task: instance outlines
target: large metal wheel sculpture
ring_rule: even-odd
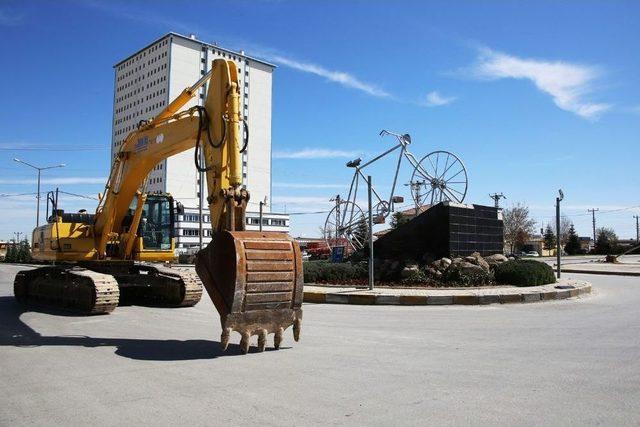
[[[334,206],[327,216],[324,227],[324,234],[326,242],[330,248],[341,246],[345,246],[348,253],[362,248],[366,242],[368,235],[368,224],[363,210],[356,204],[350,201],[343,200]]]
[[[416,191],[412,191],[412,196],[417,206],[422,206],[426,204],[432,205],[444,201],[451,201],[462,203],[466,195],[468,185],[466,168],[460,159],[455,155],[447,151],[438,150],[430,153],[421,159],[414,169],[411,180],[412,183],[419,183],[416,187]]]

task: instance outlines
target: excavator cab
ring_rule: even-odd
[[[133,247],[131,258],[140,261],[175,261],[175,227],[176,213],[175,202],[171,194],[159,193],[146,195],[138,223],[137,230],[135,234],[136,241]],[[123,229],[130,233],[131,224],[134,220],[138,199],[134,198],[129,208],[129,212],[123,219]]]

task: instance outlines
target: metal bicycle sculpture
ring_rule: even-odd
[[[374,225],[384,223],[389,214],[394,210],[394,204],[404,202],[403,197],[394,195],[402,159],[405,158],[413,168],[410,184],[412,189],[412,198],[417,208],[427,204],[431,205],[444,201],[451,201],[462,203],[466,195],[468,185],[466,168],[460,159],[453,153],[441,150],[431,152],[418,161],[408,149],[412,138],[407,134],[401,135],[390,131],[382,130],[379,134],[383,137],[388,135],[396,138],[398,143],[392,148],[361,165],[360,158],[348,162],[345,166],[355,168],[347,199],[342,199],[339,195],[332,199],[336,203],[325,220],[324,235],[329,247],[345,246],[349,250],[357,250],[363,247],[369,233],[367,220],[368,212],[363,209],[356,202],[361,178],[366,192],[366,177],[362,171],[368,166],[395,151],[400,149],[390,194],[388,199],[383,199],[372,185],[372,212]]]

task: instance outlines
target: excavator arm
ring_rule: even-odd
[[[196,270],[221,316],[222,332],[221,342],[226,349],[231,331],[240,332],[242,351],[248,351],[251,335],[258,335],[258,349],[265,349],[267,334],[273,333],[275,346],[279,347],[284,329],[293,325],[294,339],[298,340],[302,315],[302,264],[299,246],[285,233],[245,231],[245,215],[249,194],[242,184],[242,169],[241,152],[246,149],[248,130],[240,112],[240,94],[237,69],[233,62],[218,59],[213,62],[212,71],[183,92],[157,116],[127,137],[116,157],[104,192],[96,211],[94,227],[97,255],[99,259],[107,259],[107,247],[111,241],[120,241],[128,230],[124,247],[130,252],[141,215],[138,208],[127,230],[122,225],[133,199],[143,200],[146,176],[159,162],[171,156],[195,147],[195,167],[206,173],[208,201],[213,234],[211,243],[196,256]],[[209,84],[204,107],[183,108],[207,80]],[[204,164],[199,164],[200,150],[203,150]]]

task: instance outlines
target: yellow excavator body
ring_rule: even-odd
[[[57,207],[57,197],[51,196],[52,212],[46,224],[33,230],[32,251],[34,259],[55,265],[19,272],[14,282],[14,293],[19,302],[51,305],[87,313],[108,313],[125,299],[135,303],[186,306],[199,302],[203,284],[220,315],[222,330],[221,342],[226,350],[231,332],[239,332],[242,352],[248,352],[250,336],[258,335],[258,348],[264,351],[267,334],[274,334],[274,346],[279,347],[284,330],[292,325],[296,342],[300,333],[303,277],[301,254],[297,243],[286,233],[245,231],[245,216],[249,193],[243,186],[241,154],[248,145],[248,128],[240,112],[238,74],[235,63],[216,58],[210,72],[184,91],[153,119],[143,123],[126,138],[115,158],[109,178],[94,214],[66,214]],[[172,233],[175,210],[171,196],[147,194],[145,190],[147,175],[161,160],[195,147],[194,166],[206,175],[208,193],[207,197],[212,229],[212,241],[196,256],[196,276],[190,272],[146,263],[175,260],[175,246]],[[207,81],[208,89],[204,106],[184,109],[185,105]]]

